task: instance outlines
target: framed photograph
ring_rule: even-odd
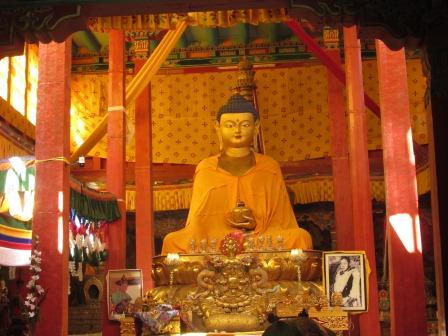
[[[365,257],[365,253],[357,251],[351,252],[333,252],[324,252],[323,257],[323,278],[325,291],[331,306],[340,306],[343,310],[350,311],[366,311],[368,306],[367,299],[366,278]]]
[[[120,270],[109,270],[106,277],[107,285],[108,309],[109,315],[109,319],[114,320],[119,320],[128,314],[132,306],[137,298],[141,298],[143,295],[143,290],[142,271],[139,269],[122,269]]]

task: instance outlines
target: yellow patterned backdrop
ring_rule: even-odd
[[[327,76],[325,67],[318,65],[280,69],[260,70],[256,74],[257,95],[261,117],[266,153],[281,162],[302,160],[328,156],[330,152],[330,144],[329,123],[327,101]]]
[[[257,70],[255,77],[260,114],[267,154],[282,162],[287,161],[294,161],[328,156],[330,152],[330,140],[327,98],[327,78],[325,66],[309,64],[288,68]],[[213,122],[217,111],[232,93],[232,89],[236,84],[236,71],[207,73],[156,75],[151,84],[153,131],[153,158],[156,163],[166,162],[196,164],[203,158],[218,151],[217,139],[214,133]],[[78,74],[72,76],[71,144],[73,150],[83,141],[101,119],[107,109],[107,74],[85,75]],[[423,98],[426,87],[419,60],[412,59],[408,61],[408,80],[413,132],[414,138],[418,143],[427,143],[426,120]],[[376,61],[364,61],[363,65],[365,90],[375,101],[379,102]],[[368,111],[368,140],[370,149],[381,148],[381,136],[379,119]],[[129,126],[128,133],[127,160],[131,161],[135,160],[135,146],[133,136],[133,128]],[[106,157],[106,139],[104,139],[91,151],[90,155]],[[134,125],[134,109],[131,105],[127,110],[129,124]],[[131,76],[127,76],[127,81],[131,81]]]
[[[423,74],[420,59],[408,59],[407,64],[408,86],[412,128],[414,140],[420,144],[428,144],[427,136],[426,113],[424,102],[424,97],[426,89],[426,79]],[[363,61],[364,90],[379,105],[378,77],[377,64],[376,60]],[[369,135],[368,139],[369,149],[377,149],[381,148],[381,128],[380,121],[373,113],[368,112],[368,129]]]
[[[87,137],[93,130],[107,111],[107,74],[97,74],[95,75],[72,75],[71,82],[71,108],[70,112],[71,120],[71,147],[72,151],[85,141]],[[105,150],[106,147],[100,149],[96,146],[91,153],[96,156],[105,156],[105,152],[101,152],[101,149]]]

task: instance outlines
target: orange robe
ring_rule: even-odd
[[[310,234],[306,231],[298,227],[290,202],[281,171],[277,162],[268,156],[255,153],[256,164],[241,176],[235,176],[218,167],[218,155],[204,159],[197,166],[194,179],[192,197],[187,222],[185,228],[167,235],[163,243],[162,254],[173,253],[188,253],[189,242],[194,239],[198,245],[201,240],[205,239],[209,241],[216,239],[218,243],[227,234],[236,230],[225,219],[225,215],[236,206],[237,199],[244,201],[246,206],[250,208],[254,216],[256,226],[253,232],[255,237],[262,235],[271,235],[274,246],[279,235],[283,236],[285,248],[290,249],[295,248],[312,249],[312,240]]]

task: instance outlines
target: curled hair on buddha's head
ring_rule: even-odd
[[[239,94],[233,94],[229,99],[219,110],[217,114],[217,121],[220,122],[221,116],[227,113],[252,113],[255,122],[259,119],[259,115],[253,103],[249,101]]]

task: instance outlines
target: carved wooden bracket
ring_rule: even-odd
[[[86,28],[87,17],[83,16],[80,5],[74,5],[52,6],[51,5],[39,7],[35,6],[17,7],[0,7],[0,57],[17,55],[23,52],[24,42],[33,43],[48,43],[52,41],[58,42],[62,42],[72,33]]]
[[[424,36],[425,31],[424,27],[425,15],[430,11],[428,1],[420,0],[409,1],[405,0],[397,1],[377,0],[290,0],[291,14],[294,17],[304,19],[316,23],[333,26],[350,26],[354,24],[358,24],[360,37],[365,38],[377,38],[382,40],[392,49],[398,49],[405,45],[413,48],[418,47]]]

